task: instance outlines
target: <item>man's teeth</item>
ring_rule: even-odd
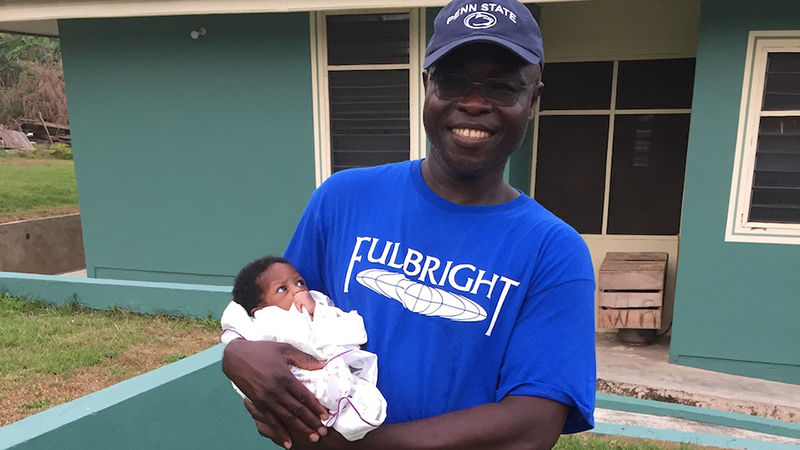
[[[453,128],[453,133],[459,136],[469,138],[484,138],[489,137],[489,133],[485,131],[481,130],[464,128]]]

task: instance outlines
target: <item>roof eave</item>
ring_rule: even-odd
[[[58,36],[57,19],[134,17],[217,14],[266,13],[312,11],[351,10],[443,6],[447,0],[257,0],[232,0],[221,2],[217,0],[181,0],[159,1],[133,0],[44,0],[40,1],[0,0],[0,31],[30,34]],[[539,0],[534,3],[550,3],[582,0]]]

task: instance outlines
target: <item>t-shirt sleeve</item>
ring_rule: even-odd
[[[539,278],[526,298],[518,316],[504,358],[500,374],[496,401],[508,395],[526,395],[547,398],[569,406],[570,410],[562,432],[571,433],[587,430],[594,426],[593,417],[596,383],[594,311],[594,297],[595,287],[590,256],[583,240],[571,229],[548,244],[538,262],[535,276]]]

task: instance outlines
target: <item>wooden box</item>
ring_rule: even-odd
[[[598,327],[603,328],[622,328],[661,329],[663,297],[668,254],[664,252],[608,252],[599,270],[598,286],[600,290],[599,299]]]

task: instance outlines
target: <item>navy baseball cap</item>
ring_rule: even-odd
[[[427,47],[423,67],[427,69],[443,56],[462,45],[475,42],[489,42],[503,47],[511,51],[530,64],[544,64],[541,33],[538,25],[527,7],[515,0],[497,0],[491,1],[469,0],[453,0],[438,13],[434,21],[434,32]]]

